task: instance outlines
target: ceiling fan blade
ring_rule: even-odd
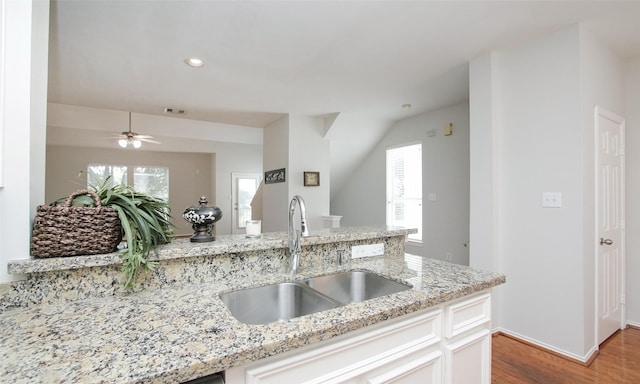
[[[156,144],[161,144],[161,142],[158,142],[160,141],[144,138],[142,138],[138,137],[138,140],[145,142]]]
[[[161,144],[159,141],[153,140],[153,136],[147,135],[142,135],[132,131],[131,126],[131,112],[129,112],[129,124],[128,131],[124,131],[119,135],[110,136],[109,139],[126,140],[129,144],[133,143],[137,140],[138,141],[146,142],[156,144]]]

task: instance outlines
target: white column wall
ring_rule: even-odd
[[[289,187],[289,202],[294,195],[301,195],[305,202],[309,227],[312,232],[323,228],[322,216],[329,215],[330,201],[330,164],[329,141],[323,138],[324,120],[319,118],[302,116],[290,115],[289,165],[288,169]],[[302,174],[306,171],[320,172],[320,187],[304,186]]]
[[[329,214],[330,200],[330,176],[329,141],[323,138],[324,126],[324,121],[318,118],[296,115],[288,115],[267,126],[264,131],[264,153],[263,158],[264,170],[268,171],[282,168],[286,168],[286,183],[265,184],[263,191],[263,232],[286,231],[288,227],[288,211],[289,203],[294,195],[299,195],[303,197],[307,208],[306,212],[311,231],[322,229],[322,216]],[[320,187],[304,187],[303,182],[303,171],[315,171],[320,172]]]
[[[289,153],[288,149],[289,145],[289,116],[287,115],[264,128],[263,147],[263,167],[264,171],[269,171],[284,168],[286,169],[286,181],[282,183],[265,184],[263,188],[263,207],[262,232],[267,232],[286,231],[288,227],[288,207],[289,185],[291,178],[289,171]]]
[[[497,166],[497,161],[499,145],[498,118],[498,105],[499,98],[497,81],[498,55],[493,52],[489,52],[471,61],[469,66],[470,112],[470,173],[470,248],[469,263],[471,267],[494,271],[499,271],[498,227],[499,185]]]
[[[627,214],[626,227],[627,234],[626,245],[626,290],[627,294],[626,309],[626,314],[629,324],[640,326],[640,271],[640,236],[635,235],[640,232],[640,199],[636,198],[640,193],[640,91],[640,57],[626,61],[624,72],[624,115],[626,119],[626,210]]]
[[[476,268],[493,271],[501,271],[499,242],[500,184],[498,168],[500,143],[499,118],[499,88],[497,82],[499,63],[499,55],[494,52],[489,52],[472,60],[469,65],[470,135],[470,227],[469,266]],[[495,328],[501,327],[501,295],[506,286],[500,286],[493,290],[492,323]]]
[[[4,0],[4,28],[1,36],[4,40],[4,61],[1,65],[2,118],[0,129],[4,131],[4,145],[0,153],[3,158],[3,186],[0,190],[0,281],[5,282],[17,278],[6,273],[6,263],[11,260],[29,258],[31,223],[36,207],[44,202],[46,117],[46,102],[49,2],[24,0],[18,1]]]

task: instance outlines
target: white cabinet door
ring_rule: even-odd
[[[431,383],[427,380],[416,381],[415,377],[420,374],[433,377],[442,376],[442,352],[440,347],[442,322],[442,310],[436,310],[398,319],[382,326],[373,327],[351,335],[337,338],[327,343],[268,359],[239,369],[235,368],[227,371],[230,384],[242,383],[249,384],[272,384],[295,383],[299,384],[360,383]],[[393,382],[394,376],[398,376],[397,380]]]
[[[394,368],[383,366],[363,376],[357,383],[366,384],[442,384],[442,352],[438,350],[410,361],[406,363]]]
[[[471,383],[482,384],[490,384],[491,380],[491,336],[489,330],[483,329],[479,331],[445,346],[445,383],[450,384],[467,384]]]

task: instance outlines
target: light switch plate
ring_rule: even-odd
[[[542,207],[547,208],[558,208],[562,207],[562,196],[561,192],[543,192],[542,203]]]
[[[352,246],[352,259],[373,256],[377,256],[384,255],[384,243],[379,243],[377,244],[371,244],[355,246]]]

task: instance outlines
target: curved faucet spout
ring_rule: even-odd
[[[295,195],[290,202],[289,211],[288,229],[289,255],[289,264],[288,269],[292,276],[295,276],[298,268],[301,251],[301,245],[300,238],[309,236],[309,230],[306,215],[306,206],[304,201],[301,196]],[[293,221],[296,205],[299,205],[301,223],[300,226],[300,232],[294,229]]]

